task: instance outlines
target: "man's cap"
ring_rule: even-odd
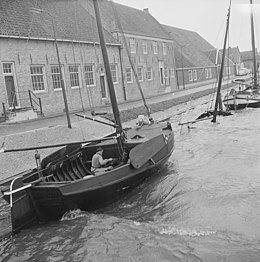
[[[104,150],[100,147],[98,147],[97,150],[97,152],[103,151]]]

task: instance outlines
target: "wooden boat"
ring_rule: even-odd
[[[252,4],[253,6],[252,0],[250,0],[251,12],[251,39],[253,58],[253,79],[252,83],[248,84],[244,84],[240,85],[240,90],[238,90],[232,89],[229,94],[226,95],[223,100],[224,105],[228,108],[232,110],[241,109],[248,107],[260,108],[260,90],[259,81],[257,73],[256,54],[255,41],[254,30],[253,9]]]
[[[154,171],[165,163],[171,155],[174,148],[174,135],[170,123],[151,121],[145,125],[140,125],[128,130],[121,129],[120,115],[118,109],[104,41],[98,6],[98,1],[94,0],[94,5],[105,67],[106,71],[112,107],[115,119],[115,133],[103,138],[83,144],[77,143],[68,145],[51,154],[42,160],[38,167],[25,171],[6,180],[1,183],[3,195],[4,199],[10,203],[11,209],[12,228],[14,233],[31,225],[33,221],[43,221],[60,218],[66,211],[75,209],[92,210],[100,207],[118,198],[122,192],[136,185],[146,178],[152,175]],[[102,172],[97,175],[91,171],[91,160],[98,147],[104,148],[104,158],[108,157],[114,159],[113,169]],[[12,150],[5,150],[6,153]]]
[[[194,123],[206,120],[212,119],[211,122],[215,123],[218,115],[227,116],[231,115],[231,113],[227,111],[223,110],[221,95],[221,91],[223,76],[224,67],[225,63],[225,55],[226,47],[228,36],[229,28],[230,16],[231,4],[231,0],[230,2],[227,17],[226,27],[224,40],[222,57],[220,71],[218,79],[218,83],[214,108],[213,110],[207,110],[207,111],[203,113],[193,121],[183,122],[185,123],[179,123],[179,125],[188,125],[188,129],[190,124],[194,124]]]

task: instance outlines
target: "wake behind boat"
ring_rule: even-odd
[[[40,163],[38,154],[36,155],[37,167],[23,172],[1,182],[4,199],[10,203],[11,209],[11,216],[13,233],[23,228],[30,226],[34,222],[60,218],[65,212],[73,209],[92,210],[100,207],[116,199],[123,192],[127,189],[137,185],[144,179],[152,175],[156,169],[163,165],[171,155],[174,148],[174,135],[170,123],[160,122],[154,121],[148,113],[148,121],[141,122],[136,127],[125,130],[122,127],[113,84],[102,28],[98,4],[98,0],[93,0],[103,57],[112,107],[115,120],[115,124],[110,124],[116,129],[115,133],[103,138],[93,141],[71,144],[64,147],[46,157]],[[91,171],[91,163],[92,157],[100,146],[104,151],[104,158],[108,157],[113,159],[112,168],[104,169],[103,172],[96,173]],[[5,152],[17,151],[15,150],[1,150]]]

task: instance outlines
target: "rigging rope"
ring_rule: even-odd
[[[149,120],[152,120],[150,109],[146,103],[144,95],[140,84],[136,70],[136,69],[132,60],[130,52],[128,46],[123,30],[122,25],[119,18],[116,8],[115,4],[114,4],[113,0],[111,2],[116,22],[117,27],[123,39],[124,44],[127,55],[136,80],[138,88],[140,93],[149,118]]]

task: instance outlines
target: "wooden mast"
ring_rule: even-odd
[[[216,123],[216,119],[218,112],[219,105],[221,102],[221,97],[220,93],[221,89],[223,74],[223,72],[225,63],[225,55],[227,39],[228,35],[229,27],[230,14],[231,6],[231,0],[230,1],[227,17],[227,22],[225,35],[224,42],[222,58],[220,72],[218,81],[218,85],[216,97],[215,105],[214,109],[212,122]]]
[[[253,60],[253,89],[257,89],[257,74],[256,57],[256,52],[255,43],[254,28],[253,11],[253,5],[252,0],[250,0],[250,10],[251,26],[251,42],[252,46]]]
[[[94,8],[95,12],[98,31],[101,48],[106,74],[109,91],[112,107],[116,125],[116,130],[119,135],[120,133],[120,135],[117,140],[118,142],[119,147],[119,151],[122,155],[123,151],[123,144],[124,140],[123,133],[122,125],[120,120],[120,116],[116,97],[113,83],[112,78],[109,61],[105,42],[104,37],[103,28],[102,26],[100,13],[99,8],[98,0],[93,0]]]

